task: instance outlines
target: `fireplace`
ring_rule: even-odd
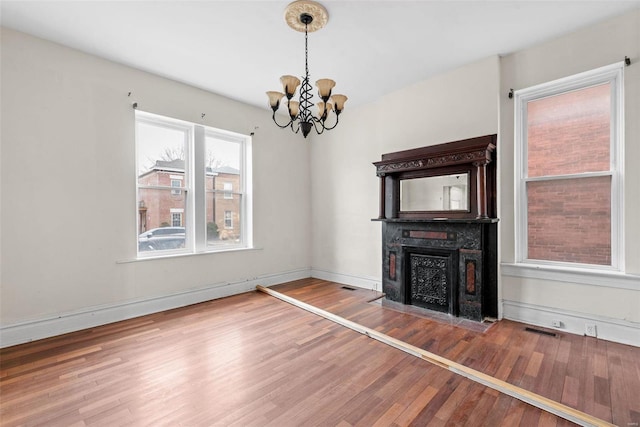
[[[382,222],[383,290],[388,300],[416,306],[478,321],[486,317],[497,317],[497,228],[495,188],[495,150],[496,134],[383,155],[381,161],[375,163],[380,181],[380,215],[376,220]]]

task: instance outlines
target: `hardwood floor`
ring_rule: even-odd
[[[213,301],[0,350],[0,425],[5,426],[31,425],[62,426],[105,425],[276,426],[303,425],[350,426],[460,425],[479,426],[563,426],[571,423],[264,294],[255,292]],[[553,337],[525,331],[525,325],[505,320],[494,324],[485,333],[384,308],[369,301],[380,295],[372,291],[343,289],[341,285],[316,279],[307,279],[273,287],[279,291],[338,315],[621,426],[638,425],[640,411],[640,348],[566,334]]]

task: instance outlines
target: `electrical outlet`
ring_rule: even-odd
[[[562,328],[562,322],[559,320],[552,320],[552,327],[558,328]]]
[[[596,325],[594,324],[586,324],[585,327],[585,335],[588,336],[592,337],[596,337],[597,335]]]

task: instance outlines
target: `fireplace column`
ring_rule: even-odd
[[[487,211],[487,187],[486,189],[487,181],[486,177],[487,175],[486,167],[489,162],[488,160],[483,160],[481,161],[473,162],[473,166],[476,168],[477,190],[477,218],[480,219],[488,218]]]
[[[386,218],[385,213],[385,192],[386,194],[385,181],[386,177],[383,173],[381,176],[380,174],[380,186],[379,207],[379,215],[378,219],[384,219]]]

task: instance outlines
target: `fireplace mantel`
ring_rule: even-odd
[[[496,223],[500,220],[496,218],[466,219],[448,218],[426,218],[422,219],[418,218],[374,218],[370,221],[376,221],[392,223],[454,223],[467,224]]]

